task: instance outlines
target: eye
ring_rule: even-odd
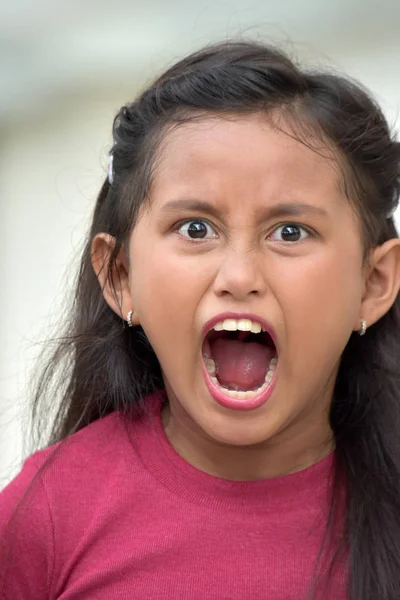
[[[307,230],[299,225],[287,223],[275,229],[273,233],[269,238],[275,241],[292,242],[297,242],[307,238],[311,235]]]
[[[199,220],[190,220],[180,225],[178,230],[180,234],[187,238],[195,240],[198,239],[205,239],[216,238],[217,234],[207,221]]]

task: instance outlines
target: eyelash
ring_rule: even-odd
[[[215,239],[218,235],[212,237],[202,238],[191,238],[180,233],[180,229],[185,225],[188,225],[192,223],[203,223],[212,230],[216,233],[214,228],[207,220],[199,218],[200,219],[192,219],[194,218],[181,221],[175,225],[174,230],[179,233],[183,237],[188,240],[196,243],[211,239]],[[307,227],[295,222],[288,221],[276,226],[273,231],[268,237],[267,239],[271,239],[271,236],[278,231],[278,230],[288,226],[292,226],[297,228],[301,230],[307,234],[307,237],[315,237],[315,233]],[[276,240],[282,244],[290,244],[290,245],[304,241],[304,238],[294,242],[282,240]]]
[[[289,241],[285,240],[277,240],[279,243],[284,244],[290,244],[299,243],[304,241],[309,237],[315,237],[315,235],[307,228],[297,223],[292,222],[288,222],[282,224],[275,227],[270,237],[269,235],[268,238],[269,240],[273,234],[277,232],[280,229],[282,229],[289,226],[298,228],[300,230],[306,233],[307,234],[306,238],[303,238],[294,242]]]
[[[216,233],[214,227],[206,220],[202,219],[198,218],[200,219],[190,219],[177,223],[174,229],[183,237],[188,240],[196,242],[200,242],[205,240],[214,239],[217,237],[217,234],[214,236],[206,238],[198,238],[196,241],[196,238],[191,238],[188,236],[184,236],[180,233],[180,229],[185,225],[189,225],[192,223],[204,223],[207,227],[211,229]]]

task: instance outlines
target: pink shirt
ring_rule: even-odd
[[[151,418],[134,420],[115,412],[91,424],[62,443],[37,452],[25,461],[21,473],[0,493],[0,583],[0,599],[5,600],[184,600],[304,600],[324,530],[328,506],[329,474],[334,461],[334,453],[303,471],[272,479],[250,482],[235,482],[214,477],[197,470],[182,459],[170,445],[163,431],[160,415],[160,396],[147,399]],[[52,454],[52,461],[25,497],[16,516],[9,526],[6,543],[4,529],[10,515],[40,466]],[[345,600],[345,572],[338,570],[327,599]]]

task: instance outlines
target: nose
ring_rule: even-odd
[[[262,267],[261,258],[255,250],[251,252],[236,248],[225,252],[214,281],[214,292],[219,296],[230,296],[236,300],[241,301],[246,300],[249,296],[262,295],[265,291],[266,287],[265,274]]]

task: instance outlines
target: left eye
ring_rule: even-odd
[[[179,227],[179,233],[185,237],[192,239],[205,239],[216,238],[217,235],[213,228],[205,221],[201,220],[192,220],[184,223]]]
[[[296,224],[290,224],[288,223],[277,228],[269,238],[276,241],[293,242],[301,241],[310,235],[307,230],[300,226]]]

